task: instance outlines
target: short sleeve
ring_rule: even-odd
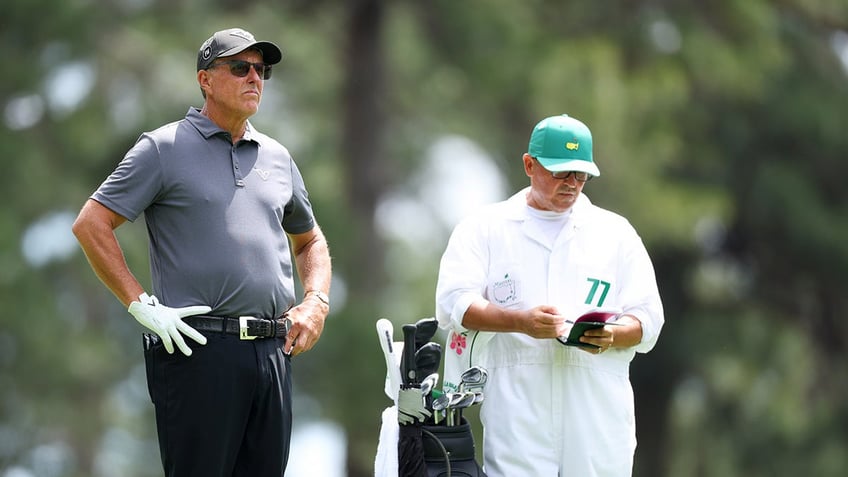
[[[307,232],[315,227],[315,222],[314,215],[303,178],[299,170],[294,161],[291,161],[292,181],[292,197],[285,207],[282,224],[285,231],[290,234],[298,234]]]
[[[115,169],[90,197],[130,221],[136,220],[141,214],[155,199],[161,190],[162,176],[159,160],[159,152],[154,140],[144,133],[128,152]]]

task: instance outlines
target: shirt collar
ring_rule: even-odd
[[[208,139],[215,135],[222,134],[229,136],[229,132],[221,128],[209,118],[201,113],[200,108],[190,107],[186,115],[186,120],[193,125],[204,138]],[[256,133],[249,120],[246,125],[246,130],[241,140],[248,141],[259,142],[254,137]]]
[[[527,201],[526,197],[531,187],[526,187],[505,201],[506,207],[506,217],[512,220],[523,221],[527,218],[526,213]],[[572,213],[571,217],[572,221],[577,221],[585,215],[585,211],[590,208],[592,204],[588,196],[581,192],[577,200],[571,209]]]

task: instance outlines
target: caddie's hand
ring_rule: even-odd
[[[525,314],[520,324],[523,326],[522,332],[537,339],[554,338],[567,334],[570,330],[570,326],[565,317],[561,315],[556,307],[546,305],[542,305],[523,312]]]
[[[425,406],[421,388],[409,388],[407,389],[400,389],[398,393],[398,422],[401,424],[413,424],[416,420],[422,422],[432,414]]]
[[[168,353],[172,354],[174,350],[173,342],[176,342],[177,346],[184,355],[190,356],[193,351],[186,344],[182,334],[186,335],[199,344],[206,345],[206,337],[181,320],[185,317],[209,312],[211,308],[207,306],[192,306],[180,308],[173,308],[162,305],[155,296],[150,296],[143,292],[137,301],[133,301],[129,306],[128,311],[140,323],[158,335],[161,339]]]

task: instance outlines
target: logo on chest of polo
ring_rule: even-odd
[[[492,299],[499,305],[504,305],[516,302],[518,299],[518,285],[517,281],[506,274],[503,280],[494,282],[492,286]]]
[[[256,171],[256,172],[263,181],[267,181],[270,175],[270,171],[261,169],[259,168],[255,168],[252,170]]]

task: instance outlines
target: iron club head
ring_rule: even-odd
[[[471,388],[478,389],[484,386],[488,379],[488,372],[482,366],[474,366],[469,368],[460,375],[460,390]]]

